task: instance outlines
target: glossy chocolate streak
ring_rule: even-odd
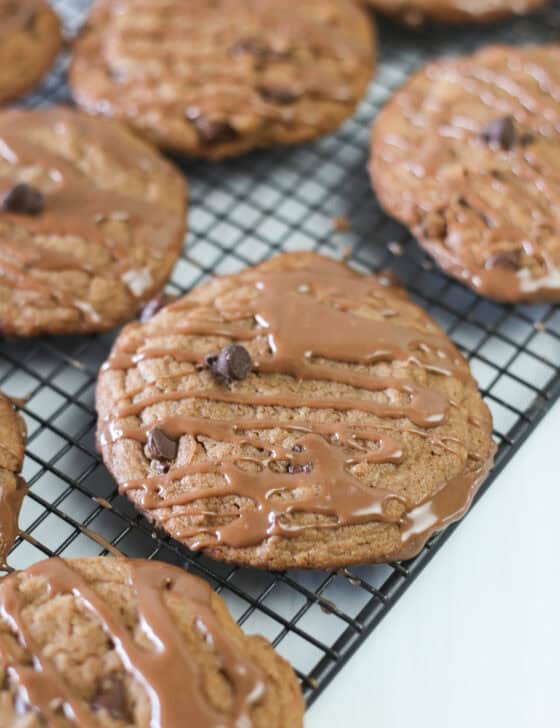
[[[154,421],[173,441],[187,435],[196,444],[203,438],[257,450],[254,456],[230,456],[217,461],[171,465],[170,472],[121,484],[122,492],[141,492],[134,497],[145,511],[169,508],[170,513],[156,516],[175,537],[189,539],[189,547],[202,548],[216,542],[232,547],[256,546],[270,536],[293,537],[310,528],[334,528],[377,521],[399,525],[404,550],[463,514],[490,465],[486,460],[470,473],[442,484],[435,497],[415,507],[399,494],[361,482],[349,469],[360,463],[399,464],[406,459],[405,447],[393,434],[414,433],[453,453],[450,439],[429,433],[447,421],[452,403],[442,392],[422,386],[411,378],[373,374],[370,367],[381,362],[393,362],[471,383],[467,365],[438,329],[427,330],[425,318],[419,328],[371,318],[371,308],[384,309],[388,289],[373,278],[359,276],[343,266],[318,258],[312,270],[250,271],[239,277],[240,288],[248,287],[247,297],[234,303],[219,297],[213,309],[193,308],[190,300],[177,301],[166,308],[167,328],[146,329],[148,336],[220,336],[234,342],[267,342],[266,353],[253,354],[253,373],[245,383],[230,389],[217,382],[211,387],[186,390],[179,387],[157,394],[139,389],[128,392],[99,426],[99,441],[103,447],[127,439],[145,443],[151,425],[134,425],[124,421],[164,402],[203,401],[224,402],[251,408],[278,407],[293,411],[309,410],[303,420],[263,415],[226,421],[191,415],[173,415]],[[183,344],[148,344],[139,348],[117,344],[104,370],[125,370],[150,359],[167,357],[190,368],[163,381],[193,373],[193,366],[203,365],[204,355],[191,350],[183,337]],[[297,381],[327,381],[347,386],[347,391],[328,397],[266,391],[267,375],[287,375]],[[386,420],[388,424],[362,424],[355,422],[318,423],[312,415],[317,409],[364,413]],[[190,487],[169,497],[166,490],[175,482],[201,474],[217,475],[209,487]],[[292,449],[268,443],[259,433],[277,428],[292,433],[296,441]],[[204,499],[222,499],[225,509],[204,507]],[[190,526],[176,525],[180,517],[198,517]],[[423,431],[394,422],[405,419]],[[292,518],[295,514],[306,514],[305,524]],[[225,507],[228,496],[242,501]],[[348,364],[361,366],[350,371]]]
[[[265,686],[259,669],[240,654],[239,646],[224,630],[215,615],[211,603],[211,589],[204,581],[162,563],[131,560],[126,562],[130,572],[129,583],[135,594],[140,626],[154,647],[148,650],[136,641],[115,610],[110,608],[82,576],[63,560],[52,558],[29,569],[28,574],[47,579],[51,598],[65,594],[73,594],[99,623],[107,636],[113,643],[125,670],[140,684],[148,695],[151,707],[150,728],[173,728],[181,726],[195,726],[199,728],[237,728],[252,725],[250,711],[264,696]],[[74,695],[58,673],[53,663],[37,649],[22,613],[25,604],[18,592],[18,581],[15,575],[3,581],[0,593],[0,614],[17,636],[19,642],[33,658],[33,666],[20,665],[5,639],[0,645],[0,661],[7,668],[10,679],[15,681],[29,705],[39,712],[49,725],[60,719],[59,703],[63,702],[65,714],[80,728],[96,728],[98,722],[88,705]],[[195,627],[218,662],[219,668],[231,686],[233,697],[231,707],[226,714],[214,708],[206,697],[201,670],[166,606],[164,594],[170,599],[179,600],[192,610]]]

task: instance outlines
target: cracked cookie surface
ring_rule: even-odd
[[[560,179],[557,172],[560,140],[560,51],[556,46],[522,47],[493,46],[468,57],[444,59],[431,64],[419,71],[396,93],[377,118],[372,133],[370,171],[376,193],[385,210],[409,228],[445,271],[489,298],[505,301],[560,300],[560,245],[559,224]]]
[[[59,18],[45,0],[0,0],[0,104],[18,97],[36,85],[53,63],[62,45],[62,32]]]
[[[303,723],[303,703],[296,678],[289,664],[279,657],[263,637],[244,635],[230,615],[224,602],[204,581],[166,563],[109,557],[71,560],[47,559],[0,582],[0,721],[3,728],[76,728],[167,728],[190,725],[200,728],[247,726],[254,728],[299,728]]]
[[[186,214],[186,186],[182,175],[158,153],[114,121],[94,118],[60,106],[30,111],[11,110],[0,113],[0,332],[5,335],[85,333],[109,329],[133,317],[142,304],[161,291],[183,246]]]
[[[491,416],[461,355],[431,319],[385,279],[360,275],[343,264],[310,252],[281,255],[259,266],[203,284],[144,323],[134,323],[124,328],[99,376],[97,391],[98,441],[105,462],[125,494],[155,524],[192,549],[203,549],[214,558],[266,568],[327,568],[410,557],[419,551],[432,533],[463,515],[492,464]]]
[[[374,68],[374,43],[372,25],[366,13],[350,0],[220,0],[208,4],[206,0],[96,0],[86,27],[76,43],[69,79],[77,102],[87,110],[118,118],[161,147],[197,156],[216,159],[241,153],[256,147],[303,142],[335,130],[352,112],[364,94]]]

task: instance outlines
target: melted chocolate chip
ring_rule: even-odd
[[[18,214],[31,215],[37,215],[42,212],[44,205],[44,199],[42,193],[35,188],[24,183],[21,183],[16,185],[4,194],[0,202],[0,209],[4,211]]]
[[[515,271],[520,268],[520,260],[521,254],[519,250],[514,250],[510,251],[501,251],[487,258],[485,262],[485,268],[489,269],[498,268]]]
[[[156,427],[148,432],[147,437],[146,454],[150,459],[160,462],[168,462],[176,459],[178,448],[178,443],[174,440],[170,438],[160,428]]]
[[[511,149],[515,143],[517,138],[513,116],[506,116],[501,118],[496,119],[483,128],[479,135],[479,137],[482,141],[490,146],[495,146],[507,151]]]
[[[187,117],[193,124],[199,137],[203,142],[207,144],[228,142],[234,140],[237,136],[235,130],[231,125],[224,121],[208,118],[196,108],[189,108],[186,113]]]
[[[126,703],[126,698],[123,681],[118,677],[113,677],[104,681],[100,684],[96,693],[91,702],[91,706],[94,711],[99,711],[104,710],[115,720],[128,720],[130,716]]]
[[[292,449],[294,453],[295,452],[303,452],[304,448],[303,445],[299,444],[295,444]]]
[[[262,98],[273,103],[280,104],[290,104],[295,102],[299,98],[300,94],[295,89],[283,86],[266,85],[259,88],[259,92]]]
[[[168,294],[162,293],[147,303],[140,312],[139,319],[143,324],[149,320],[162,309],[176,299],[176,297]]]
[[[218,354],[205,357],[206,364],[212,373],[217,377],[226,381],[237,380],[242,380],[246,378],[252,369],[252,361],[249,352],[242,345],[236,344],[231,344],[221,350]]]

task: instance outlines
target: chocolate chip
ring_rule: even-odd
[[[252,369],[252,361],[249,352],[242,345],[236,344],[231,344],[221,350],[218,354],[205,357],[205,363],[214,375],[221,379],[228,381],[235,380],[242,380],[246,378]]]
[[[18,214],[31,215],[37,215],[42,212],[44,205],[44,199],[42,193],[35,188],[24,183],[20,183],[13,187],[4,194],[0,202],[0,209],[4,211]]]
[[[299,444],[295,444],[292,449],[293,452],[303,452],[304,450],[304,449],[303,445]]]
[[[480,139],[485,143],[491,146],[496,146],[506,151],[511,149],[515,143],[517,137],[513,117],[511,116],[507,116],[496,119],[483,128],[479,135]]]
[[[279,104],[281,105],[294,103],[299,98],[300,94],[295,89],[284,86],[267,85],[259,87],[259,92],[262,98],[273,103]]]
[[[139,320],[144,323],[152,318],[157,313],[166,306],[175,300],[176,300],[176,297],[168,294],[162,293],[147,303],[142,309],[139,316]]]
[[[98,711],[105,710],[114,720],[129,720],[130,716],[126,702],[126,698],[124,686],[122,680],[116,677],[112,677],[101,682],[96,693],[91,701],[91,706],[94,711]]]
[[[521,135],[519,139],[519,143],[523,146],[527,146],[535,142],[536,140],[536,136],[531,133],[525,133]]]
[[[156,427],[147,432],[147,439],[146,452],[147,456],[153,460],[161,462],[161,461],[168,462],[176,459],[178,448],[178,442],[170,438],[160,428]]]
[[[438,212],[432,212],[427,215],[423,221],[421,228],[422,234],[426,236],[430,239],[444,239],[447,235],[447,223],[444,215]]]
[[[499,268],[507,270],[515,271],[520,268],[520,260],[521,254],[519,250],[512,250],[510,251],[501,251],[487,258],[485,262],[485,268],[488,269]]]
[[[237,136],[234,128],[226,122],[219,120],[209,118],[200,112],[199,108],[193,107],[188,107],[186,114],[187,118],[192,122],[201,140],[205,143],[221,143],[234,140]]]

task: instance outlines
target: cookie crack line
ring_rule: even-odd
[[[359,276],[337,263],[311,255],[308,269],[298,269],[299,256],[284,255],[266,269],[242,273],[233,280],[243,292],[233,300],[226,294],[217,297],[211,308],[194,305],[189,297],[169,305],[145,326],[146,345],[135,329],[116,344],[100,376],[115,382],[130,370],[153,361],[188,362],[199,382],[211,353],[193,349],[193,335],[210,342],[218,338],[242,343],[252,349],[251,370],[241,382],[222,382],[211,372],[209,389],[172,377],[168,391],[145,391],[145,386],[126,390],[100,409],[98,439],[109,467],[112,449],[124,441],[146,444],[159,433],[167,455],[157,458],[160,474],[120,481],[120,489],[175,536],[196,550],[217,544],[238,549],[256,546],[275,536],[291,539],[310,531],[381,522],[397,528],[403,554],[464,513],[492,464],[494,447],[488,443],[484,453],[468,452],[464,463],[461,442],[438,432],[462,406],[439,389],[418,384],[413,376],[381,376],[370,369],[388,363],[427,376],[456,380],[475,390],[467,365],[454,347],[425,316],[417,326],[366,317],[362,307],[382,308],[390,291],[375,278]],[[400,466],[407,458],[404,436],[417,436],[438,445],[465,467],[441,482],[424,502],[413,502],[398,492],[364,482],[351,470],[362,464]],[[233,420],[188,414],[157,415],[162,405],[218,402],[253,412],[249,417],[239,411]],[[266,392],[269,376],[287,377],[300,384],[321,382],[348,388],[335,396],[309,396],[295,392]],[[231,448],[233,454],[199,461],[195,444],[206,438]],[[187,436],[195,447],[186,461],[176,465],[177,443]],[[289,434],[289,444],[270,443],[263,435],[279,429]],[[341,414],[336,423],[317,422],[316,413],[330,410]],[[164,340],[180,337],[176,345],[152,345],[151,339]],[[480,427],[489,428],[489,414],[483,406]],[[360,422],[347,421],[351,412],[368,418]],[[213,482],[196,486],[200,476]],[[293,413],[290,417],[270,414],[276,411]],[[212,507],[218,498],[225,508]]]
[[[150,728],[177,728],[186,724],[206,728],[231,728],[252,724],[251,711],[264,700],[267,691],[265,675],[261,668],[244,654],[239,640],[233,639],[215,614],[212,599],[216,597],[207,583],[176,568],[159,562],[127,560],[128,584],[136,600],[140,629],[151,645],[149,649],[135,640],[120,616],[76,569],[62,559],[52,558],[28,568],[25,575],[46,580],[50,599],[70,594],[100,626],[112,643],[126,673],[141,685],[148,697],[151,711]],[[24,613],[26,605],[21,596],[19,574],[13,574],[0,585],[0,614],[19,644],[33,659],[33,665],[22,664],[14,644],[5,638],[0,641],[0,664],[7,670],[8,682],[18,693],[24,712],[35,708],[48,725],[56,725],[63,715],[81,728],[97,728],[99,723],[90,706],[77,696],[63,679],[54,663],[38,645]],[[228,710],[219,710],[213,706],[205,692],[202,670],[178,628],[166,602],[176,600],[192,612],[193,627],[199,638],[217,661],[219,671],[225,676],[232,690],[232,704]]]

